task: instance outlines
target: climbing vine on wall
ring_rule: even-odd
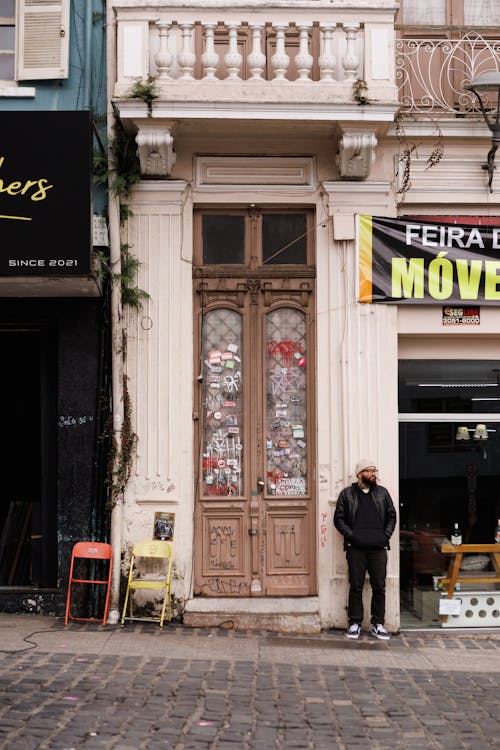
[[[111,502],[113,506],[122,499],[130,476],[133,463],[133,458],[138,438],[133,429],[132,423],[133,411],[128,385],[127,375],[123,371],[122,378],[123,410],[123,420],[120,431],[120,438],[118,442],[113,432],[109,464],[109,473],[111,489]],[[127,347],[127,335],[125,330],[122,330],[122,338],[121,355],[125,362]]]
[[[398,176],[399,182],[398,192],[402,201],[411,187],[411,173],[414,160],[418,158],[418,149],[423,143],[417,143],[409,139],[405,129],[405,123],[410,119],[415,119],[409,114],[401,111],[395,119],[395,124],[396,136],[399,142],[400,147]],[[437,120],[430,120],[434,127],[435,139],[431,152],[426,161],[426,170],[435,166],[440,162],[444,152],[443,134]]]
[[[96,184],[107,185],[111,194],[117,197],[119,204],[120,226],[124,226],[132,214],[127,202],[133,187],[141,178],[140,168],[135,137],[124,129],[119,118],[115,113],[111,137],[109,140],[107,153],[102,150],[94,154],[94,180]],[[127,348],[127,331],[122,327],[120,347],[117,353],[121,358],[123,366],[121,385],[123,404],[123,419],[118,437],[115,433],[111,416],[103,437],[110,439],[111,446],[108,470],[108,480],[110,487],[110,497],[112,505],[122,500],[125,489],[130,476],[138,437],[133,429],[133,410],[128,385],[128,378],[125,371]],[[119,269],[115,270],[108,255],[102,252],[97,254],[98,266],[98,273],[103,279],[107,277],[111,283],[119,288],[122,309],[127,307],[140,311],[144,301],[151,296],[137,284],[137,274],[140,267],[140,261],[132,252],[132,246],[127,243],[121,243]],[[145,92],[141,90],[130,95],[152,100],[152,82],[146,82]]]

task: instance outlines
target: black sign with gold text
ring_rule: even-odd
[[[476,226],[415,220],[403,220],[363,215],[358,215],[357,240],[359,271],[359,301],[364,302],[411,304],[433,304],[457,306],[472,305],[491,305],[500,306],[500,218],[498,226]]]
[[[90,274],[91,266],[91,158],[92,146],[91,115],[88,111],[20,112],[0,112],[0,276],[61,276]]]

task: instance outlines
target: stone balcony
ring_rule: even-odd
[[[116,28],[116,77],[113,94],[115,108],[124,124],[137,130],[138,148],[148,151],[147,143],[162,141],[164,152],[163,161],[171,160],[173,133],[187,123],[200,131],[216,123],[220,133],[239,122],[258,123],[260,134],[270,127],[293,126],[296,132],[305,136],[322,125],[334,132],[344,156],[346,176],[363,177],[352,173],[351,151],[364,150],[369,163],[378,136],[386,132],[400,106],[395,78],[394,3],[387,0],[348,2],[342,0],[234,0],[227,6],[213,0],[147,0],[114,0],[113,5]],[[154,77],[156,97],[150,106],[132,94],[133,82]]]

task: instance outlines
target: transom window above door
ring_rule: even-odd
[[[195,264],[205,266],[235,266],[250,269],[258,269],[287,266],[307,266],[313,264],[313,237],[314,233],[313,212],[299,209],[289,210],[271,209],[267,210],[245,209],[230,211],[213,209],[199,211],[195,216]]]

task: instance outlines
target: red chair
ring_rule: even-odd
[[[112,548],[110,544],[97,542],[85,541],[75,543],[72,552],[66,605],[65,622],[66,626],[69,619],[85,622],[101,621],[101,618],[91,617],[77,617],[70,614],[72,587],[74,583],[82,584],[101,585],[106,586],[106,592],[102,624],[105,626],[108,614],[111,585],[112,567]],[[106,579],[88,578],[74,577],[75,559],[97,560],[108,561],[108,574]]]

